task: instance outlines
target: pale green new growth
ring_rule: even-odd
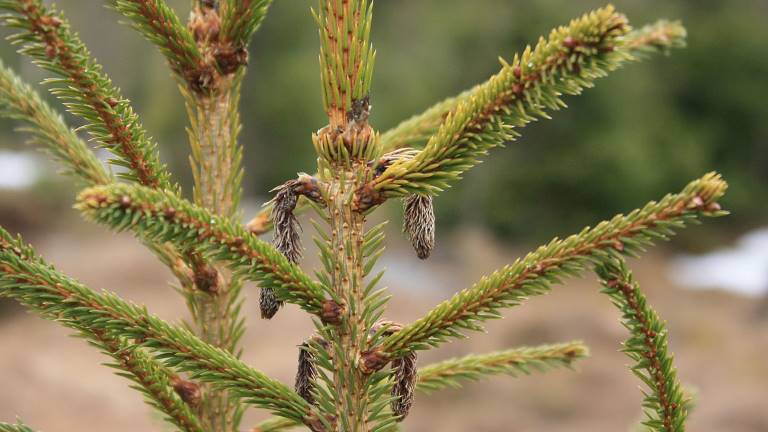
[[[220,3],[220,13],[222,17],[222,39],[228,41],[241,48],[247,46],[253,34],[259,27],[266,15],[272,0],[222,0]]]
[[[477,381],[485,377],[502,374],[512,376],[527,375],[534,371],[544,372],[555,367],[570,367],[574,361],[585,358],[589,355],[588,347],[579,342],[572,342],[563,344],[516,348],[508,350],[478,355],[469,355],[464,357],[452,359],[420,368],[418,372],[418,390],[428,393],[447,388],[460,388],[463,381]]]
[[[484,83],[457,95],[440,102],[427,110],[404,121],[381,135],[381,148],[385,152],[404,147],[423,147],[427,140],[435,133],[447,114],[452,111],[461,103],[467,100],[480,92]],[[671,49],[685,47],[686,29],[678,22],[670,22],[666,20],[660,20],[656,23],[647,25],[639,29],[630,31],[624,38],[624,44],[616,48],[629,55],[624,59],[631,60],[645,58],[648,54],[661,53],[668,53]]]
[[[344,1],[331,1],[319,0],[318,9],[312,13],[319,29],[321,43],[320,56],[321,79],[323,86],[323,102],[332,126],[347,125],[347,112],[352,109],[354,101],[361,100],[369,95],[375,58],[375,52],[369,41],[372,22],[373,4],[370,0]]]
[[[546,293],[563,278],[594,267],[631,333],[624,350],[635,363],[631,370],[650,388],[643,405],[648,417],[645,426],[657,432],[682,432],[688,408],[667,351],[667,331],[646,301],[622,260],[703,216],[724,216],[718,202],[728,186],[716,173],[707,174],[675,193],[562,240],[556,239],[462,291],[408,325],[385,320],[388,292],[377,286],[384,272],[372,272],[385,247],[384,224],[369,226],[368,215],[389,198],[406,197],[406,229],[420,259],[428,258],[434,245],[435,221],[432,197],[458,179],[491,149],[515,138],[524,125],[564,106],[562,95],[575,95],[627,62],[685,45],[685,29],[677,22],[663,21],[632,31],[626,18],[608,5],[556,29],[517,56],[489,80],[414,117],[380,137],[369,122],[374,51],[370,42],[374,3],[369,0],[320,0],[313,14],[319,30],[322,95],[329,122],[310,137],[319,160],[315,176],[302,174],[275,189],[275,199],[245,227],[239,220],[242,148],[237,141],[241,127],[238,103],[248,60],[247,44],[267,13],[272,0],[194,0],[186,26],[163,0],[111,0],[107,2],[163,53],[179,84],[186,103],[194,188],[189,201],[172,182],[135,114],[60,14],[40,0],[0,0],[3,23],[20,31],[12,38],[36,64],[53,73],[54,91],[70,111],[83,119],[90,135],[115,154],[114,164],[127,168],[119,184],[55,111],[9,70],[0,65],[0,114],[25,122],[28,130],[70,173],[88,184],[75,203],[85,218],[118,231],[129,230],[149,246],[172,271],[191,312],[192,323],[174,326],[113,294],[94,291],[55,270],[18,239],[0,229],[0,296],[13,298],[32,311],[72,329],[111,358],[111,364],[174,428],[186,432],[231,432],[239,429],[243,412],[250,407],[268,410],[275,416],[255,426],[253,432],[279,431],[304,426],[315,432],[374,432],[398,430],[414,404],[414,392],[427,393],[496,375],[520,375],[568,366],[587,356],[587,348],[579,343],[517,348],[448,360],[418,368],[417,353],[462,336],[532,296]],[[239,361],[244,323],[241,313],[241,287],[250,280],[261,285],[261,317],[279,320],[282,302],[295,304],[311,315],[316,331],[297,344],[299,361],[294,389]],[[299,265],[302,249],[297,212],[313,208],[321,268],[310,277]],[[32,432],[27,426],[0,423],[0,432]],[[272,245],[255,237],[276,227]]]

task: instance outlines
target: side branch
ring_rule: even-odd
[[[478,355],[469,355],[464,357],[451,359],[423,367],[418,370],[417,390],[427,393],[448,388],[460,388],[463,381],[477,381],[485,377],[495,375],[507,375],[515,377],[521,375],[527,375],[534,371],[542,372],[558,367],[571,367],[574,361],[585,358],[589,355],[588,348],[580,342],[573,342],[561,344],[532,347],[524,347]]]
[[[284,431],[288,430],[293,429],[299,426],[296,422],[286,419],[277,417],[273,417],[263,421],[259,423],[249,431],[252,432],[273,432]]]
[[[326,288],[303,273],[299,267],[291,263],[271,245],[250,234],[241,225],[224,218],[212,215],[209,211],[167,192],[154,190],[139,186],[125,184],[90,188],[81,193],[76,206],[87,218],[119,230],[130,229],[143,238],[155,242],[170,242],[182,250],[199,250],[226,264],[239,275],[248,280],[260,282],[263,287],[272,288],[280,300],[298,305],[310,313],[321,316],[324,309],[330,307],[333,301],[325,299]]]
[[[158,47],[167,60],[172,70],[192,87],[196,87],[212,73],[203,56],[198,49],[192,34],[181,22],[173,10],[168,6],[164,0],[111,0],[112,5],[115,9],[130,20],[133,27],[148,40]]]
[[[380,138],[380,144],[384,153],[403,147],[422,147],[432,135],[436,133],[439,127],[448,114],[460,104],[479,92],[484,84],[480,84],[456,96],[442,101],[420,114],[415,115],[382,134]],[[680,22],[661,20],[632,31],[626,35],[624,44],[616,49],[628,54],[634,59],[639,60],[657,53],[666,53],[675,48],[681,48],[685,46],[686,33],[685,29]]]
[[[451,338],[462,338],[464,330],[482,330],[481,322],[490,319],[499,318],[501,309],[516,306],[532,296],[546,294],[562,277],[581,273],[590,263],[600,263],[616,255],[633,255],[643,250],[643,246],[652,244],[654,239],[666,239],[679,229],[701,216],[719,216],[725,214],[717,202],[728,186],[716,173],[710,173],[692,182],[680,193],[667,195],[658,202],[650,202],[645,207],[600,223],[594,228],[584,230],[563,240],[556,239],[512,264],[496,272],[436,307],[425,316],[387,338],[363,358],[373,365],[384,365],[387,358],[398,357],[414,349],[422,350],[439,345]]]
[[[222,24],[221,33],[221,40],[229,43],[236,49],[245,49],[249,43],[252,36],[259,27],[264,19],[273,0],[220,0],[220,12]]]
[[[62,15],[45,6],[41,0],[0,0],[0,9],[10,13],[1,16],[5,25],[21,31],[10,39],[22,45],[21,52],[32,57],[39,66],[61,77],[48,81],[54,85],[54,92],[61,100],[66,101],[69,111],[87,121],[86,128],[93,138],[116,155],[116,159],[109,162],[129,169],[122,176],[150,187],[170,188],[169,174],[160,162],[155,144],[148,138],[127,100],[123,98],[118,90],[104,73]]]
[[[81,178],[86,185],[102,185],[112,182],[112,177],[107,171],[91,150],[64,121],[62,117],[45,102],[36,91],[22,81],[15,73],[0,62],[0,115],[23,121],[30,125],[21,129],[33,135],[33,142],[40,144],[58,161],[65,167],[67,174]]]
[[[70,321],[90,332],[104,332],[114,337],[143,341],[142,346],[158,353],[166,366],[190,373],[192,377],[227,390],[234,396],[256,406],[270,410],[278,415],[302,422],[317,418],[314,410],[293,390],[245,364],[228,352],[205,343],[186,329],[172,326],[147,312],[145,308],[127,302],[112,294],[96,292],[65,276],[39,258],[34,251],[19,240],[12,239],[4,230],[0,230],[0,295],[14,298],[27,307],[48,318],[55,317],[66,322]]]
[[[477,164],[489,150],[515,138],[519,134],[514,130],[538,118],[550,118],[545,110],[556,110],[565,106],[561,94],[575,95],[592,86],[595,80],[608,74],[626,61],[630,57],[619,49],[629,28],[626,18],[609,6],[572,21],[568,26],[554,29],[547,40],[541,39],[534,49],[526,48],[522,55],[516,55],[511,64],[504,62],[501,71],[463,100],[447,116],[421,152],[411,159],[394,162],[379,176],[359,190],[356,202],[359,211],[364,211],[388,198],[404,196],[411,194],[434,195],[446,188],[466,171]]]
[[[184,432],[206,432],[193,409],[193,404],[187,404],[174,390],[174,381],[175,375],[156,360],[140,348],[122,338],[111,336],[108,332],[99,330],[90,330],[85,326],[80,325],[76,318],[62,319],[62,314],[55,315],[51,314],[50,318],[57,320],[66,326],[79,331],[87,337],[91,342],[114,360],[111,366],[123,371],[118,374],[135,382],[146,397],[148,403],[166,416],[168,421]]]
[[[687,31],[680,21],[660,20],[654,23],[648,24],[640,28],[629,33],[626,38],[624,49],[637,58],[643,58],[648,55],[658,53],[667,54],[673,49],[680,48],[684,48],[686,44]]]
[[[8,423],[0,422],[0,432],[36,432],[26,425],[21,423],[12,424]]]
[[[623,352],[636,363],[630,369],[651,391],[645,394],[643,405],[648,418],[643,424],[653,431],[664,432],[681,432],[685,430],[688,402],[673,365],[673,357],[668,351],[668,333],[663,322],[648,304],[645,297],[623,259],[611,259],[597,265],[595,270],[604,288],[603,292],[609,295],[613,303],[621,310],[623,324],[630,332],[630,337],[624,344]]]

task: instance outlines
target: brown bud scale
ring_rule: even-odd
[[[192,407],[197,407],[200,403],[202,397],[200,387],[197,383],[185,380],[176,376],[171,378],[171,382],[175,391],[183,401]]]

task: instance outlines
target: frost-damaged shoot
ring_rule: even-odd
[[[643,405],[651,431],[684,431],[687,405],[669,353],[667,329],[649,305],[623,260],[702,217],[725,215],[718,203],[727,185],[715,172],[692,181],[684,189],[561,240],[556,239],[475,283],[409,324],[386,321],[387,292],[378,286],[383,274],[372,271],[384,245],[383,225],[371,226],[366,219],[389,198],[403,201],[405,231],[419,259],[427,259],[435,246],[435,198],[492,150],[516,138],[527,124],[564,107],[563,95],[577,95],[620,66],[685,45],[685,29],[677,22],[661,21],[633,31],[625,16],[608,5],[557,28],[501,65],[500,70],[486,81],[415,116],[380,135],[369,122],[373,99],[371,88],[376,53],[371,43],[373,5],[371,0],[321,0],[311,12],[319,31],[321,92],[328,123],[310,136],[319,160],[311,175],[302,173],[273,189],[274,197],[247,225],[238,220],[242,172],[238,102],[248,61],[248,43],[269,10],[270,0],[194,0],[187,24],[162,0],[115,0],[106,2],[164,55],[184,97],[189,118],[188,132],[194,187],[188,200],[158,158],[157,148],[126,99],[91,56],[62,13],[40,0],[0,0],[3,24],[17,32],[9,39],[51,76],[46,82],[71,113],[81,118],[92,139],[115,156],[108,162],[121,168],[119,176],[100,163],[90,148],[32,88],[0,63],[0,114],[23,122],[25,131],[85,187],[75,203],[85,218],[115,230],[132,232],[171,269],[192,314],[185,326],[170,325],[142,308],[105,291],[95,291],[60,273],[21,240],[0,229],[0,295],[17,300],[27,308],[76,331],[110,358],[110,362],[174,428],[187,432],[239,431],[245,408],[267,409],[274,416],[251,430],[278,431],[302,426],[314,431],[395,431],[423,395],[495,375],[515,376],[569,366],[589,353],[580,342],[515,348],[418,366],[418,353],[481,329],[484,322],[536,295],[545,294],[564,277],[594,270],[603,283],[603,290],[621,310],[629,336],[624,349],[634,363],[632,370],[648,388]],[[280,306],[291,302],[307,312],[317,331],[299,342],[295,385],[283,384],[239,360],[243,325],[240,293],[249,282],[259,285],[261,318],[280,320]],[[300,211],[313,208],[322,268],[312,275],[301,268]],[[1,431],[31,431],[26,425],[1,423]],[[258,237],[274,230],[271,242]]]

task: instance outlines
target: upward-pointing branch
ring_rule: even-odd
[[[192,87],[197,87],[207,75],[213,74],[198,48],[192,34],[182,23],[173,10],[168,6],[164,0],[110,0],[115,9],[130,20],[132,26],[148,40],[158,47],[167,60],[172,70]]]
[[[320,68],[323,102],[330,123],[312,136],[314,147],[322,159],[333,164],[345,164],[351,162],[364,163],[371,159],[375,153],[377,136],[368,122],[371,107],[370,92],[375,56],[375,52],[370,42],[373,5],[371,0],[320,0],[317,11],[313,10],[313,15],[319,28],[320,40]]]
[[[380,144],[384,153],[403,147],[423,147],[427,140],[436,132],[447,115],[458,106],[461,102],[465,101],[481,89],[483,84],[481,84],[456,96],[440,102],[422,113],[415,115],[382,134],[380,140]],[[685,46],[686,31],[680,22],[674,21],[661,20],[630,32],[625,37],[625,44],[616,48],[629,54],[635,59],[641,59],[656,53],[667,53],[674,48],[680,48]]]
[[[462,338],[464,330],[482,330],[481,323],[486,320],[500,317],[500,309],[516,306],[530,297],[547,293],[553,283],[559,282],[562,277],[582,272],[592,263],[600,263],[615,255],[633,255],[656,239],[664,239],[700,216],[719,216],[723,214],[717,202],[728,186],[717,174],[711,173],[690,183],[680,193],[667,195],[658,202],[652,201],[642,208],[600,223],[594,228],[584,230],[563,240],[556,239],[512,264],[482,279],[472,287],[464,290],[436,307],[422,318],[390,336],[363,357],[362,368],[369,364],[373,370],[386,363],[387,357],[399,357],[414,349],[420,350],[439,345],[451,338]]]
[[[555,28],[547,40],[541,39],[534,49],[528,48],[520,55],[516,55],[511,63],[504,62],[501,71],[461,99],[455,108],[450,111],[422,151],[413,158],[396,162],[359,191],[356,202],[358,209],[364,211],[388,198],[416,194],[437,194],[478,162],[489,150],[515,138],[519,134],[514,130],[538,118],[548,118],[547,110],[557,110],[566,105],[561,98],[562,94],[574,95],[593,85],[595,80],[608,74],[631,57],[620,49],[629,30],[627,19],[609,6],[574,20],[567,26]]]
[[[39,66],[58,75],[59,79],[48,80],[54,87],[53,92],[65,102],[70,112],[86,120],[86,128],[92,137],[117,156],[110,163],[126,168],[128,172],[120,175],[126,178],[151,187],[170,188],[169,175],[160,161],[155,144],[148,138],[136,115],[126,100],[103,72],[101,66],[94,61],[86,48],[61,14],[45,6],[41,0],[0,0],[0,10],[11,12],[2,16],[5,25],[21,31],[10,38],[15,42],[22,45],[21,52],[32,57]]]
[[[323,102],[330,121],[331,128],[345,127],[351,119],[348,114],[353,110],[353,103],[362,101],[369,95],[375,57],[375,52],[370,42],[373,6],[371,0],[321,0],[317,10],[312,12],[319,29],[321,45],[320,56],[321,78],[323,89]]]
[[[244,49],[248,44],[254,32],[258,29],[265,17],[272,0],[222,0],[220,3],[220,13],[222,20],[221,40],[232,44],[235,49]]]

